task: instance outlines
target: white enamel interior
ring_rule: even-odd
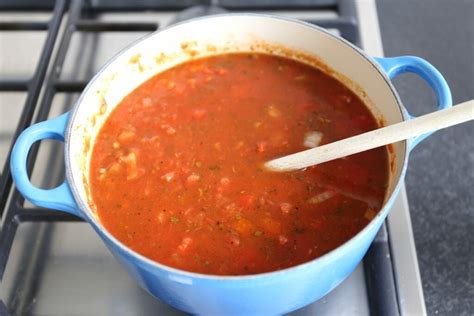
[[[388,80],[362,53],[350,45],[328,33],[308,24],[280,18],[258,15],[222,15],[189,21],[152,34],[134,44],[117,55],[91,82],[74,108],[69,125],[67,139],[67,151],[68,177],[76,198],[80,200],[82,210],[87,211],[96,218],[93,206],[89,199],[88,187],[86,183],[89,173],[89,159],[95,136],[110,112],[115,108],[126,95],[153,75],[189,59],[224,52],[240,52],[261,51],[268,52],[268,44],[273,47],[284,47],[293,51],[316,57],[332,69],[339,78],[347,77],[354,83],[349,85],[358,95],[364,99],[376,117],[383,118],[384,124],[392,124],[403,120],[403,115]],[[387,199],[391,194],[401,174],[406,153],[406,145],[404,141],[394,145],[393,159],[395,163],[388,189]],[[275,54],[288,55],[288,51],[276,48],[271,51]],[[292,58],[298,59],[303,55],[295,54]]]

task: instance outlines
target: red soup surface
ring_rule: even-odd
[[[312,260],[339,246],[365,227],[382,207],[388,180],[388,155],[385,147],[340,159],[296,172],[274,173],[263,170],[261,165],[265,161],[377,128],[377,121],[359,98],[340,82],[316,68],[285,58],[262,54],[238,53],[214,56],[186,62],[153,77],[129,94],[111,114],[100,131],[93,149],[91,164],[90,187],[100,220],[109,232],[131,249],[157,262],[180,269],[208,274],[229,275],[254,274],[282,269]]]

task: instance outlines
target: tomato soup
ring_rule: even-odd
[[[276,173],[263,170],[262,165],[265,161],[378,128],[376,120],[361,99],[339,81],[314,67],[286,58],[263,54],[237,53],[212,56],[183,63],[153,77],[134,90],[110,114],[95,141],[91,160],[90,189],[101,222],[108,231],[129,248],[157,262],[187,271],[220,275],[244,275],[273,271],[297,265],[319,257],[341,245],[365,227],[378,212],[383,204],[388,181],[388,155],[386,146],[294,172]]]

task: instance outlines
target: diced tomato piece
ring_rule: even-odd
[[[171,126],[170,126],[166,124],[162,124],[161,127],[168,135],[172,135],[176,133],[176,129]]]
[[[231,244],[235,246],[239,246],[240,245],[240,241],[239,237],[238,237],[234,235],[230,235],[229,239]]]
[[[239,199],[240,204],[244,207],[249,208],[253,205],[255,201],[255,197],[253,195],[249,194],[244,194],[240,196]]]
[[[217,187],[217,192],[221,193],[225,191],[226,187],[230,184],[230,180],[226,177],[222,177],[219,183],[221,184],[218,186]]]
[[[301,107],[305,113],[308,113],[312,111],[317,110],[320,108],[319,104],[315,103],[306,103]]]
[[[196,86],[196,79],[194,78],[190,78],[189,80],[188,78],[188,83],[191,88],[195,88]]]
[[[202,71],[203,73],[207,74],[211,74],[214,72],[207,66],[203,66]]]
[[[288,242],[288,238],[287,237],[283,235],[279,235],[278,240],[280,245],[284,245]]]
[[[195,73],[196,72],[202,71],[204,67],[204,65],[191,65],[189,68],[191,72]]]
[[[181,170],[183,174],[187,174],[192,170],[188,167],[186,166],[182,166],[184,167],[181,167]]]
[[[314,218],[310,221],[310,225],[313,229],[317,230],[321,229],[323,224],[323,220],[319,218]]]
[[[258,153],[262,153],[266,151],[267,145],[267,143],[262,141],[263,142],[258,142],[257,145],[257,151]]]
[[[358,123],[359,127],[364,128],[368,127],[366,126],[371,126],[372,122],[370,117],[366,115],[359,115],[355,116],[354,120]]]
[[[177,85],[174,89],[175,93],[179,95],[181,95],[185,92],[186,88],[186,86],[181,84],[179,85]]]
[[[284,214],[288,214],[293,208],[293,207],[290,203],[284,202],[280,204],[280,208],[281,210]]]
[[[265,233],[269,234],[270,235],[276,235],[280,233],[281,231],[281,226],[280,222],[272,218],[267,217],[262,220],[262,224],[265,231]]]
[[[193,118],[198,120],[203,118],[207,113],[208,112],[204,109],[195,109],[192,114]]]
[[[254,233],[255,227],[255,226],[252,222],[247,219],[243,218],[242,218],[238,220],[234,227],[235,230],[240,234],[244,236],[248,236]]]
[[[167,220],[167,216],[168,217],[166,213],[161,211],[158,214],[157,218],[160,224],[164,224]]]
[[[171,81],[169,82],[168,82],[166,86],[167,86],[167,88],[171,90],[172,89],[176,86],[175,82]]]
[[[227,70],[223,68],[219,68],[218,67],[217,72],[219,75],[223,75],[227,74]]]
[[[204,212],[200,212],[193,216],[193,219],[195,227],[202,227],[205,217],[206,219],[206,214]]]

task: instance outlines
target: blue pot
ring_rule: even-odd
[[[213,315],[271,315],[289,312],[311,303],[331,291],[351,273],[362,259],[387,215],[401,186],[406,169],[409,151],[428,135],[422,135],[412,140],[395,144],[390,157],[392,164],[387,196],[382,210],[363,230],[338,248],[315,260],[279,271],[247,276],[220,276],[192,273],[172,268],[152,261],[129,249],[105,230],[98,219],[88,190],[89,162],[92,144],[101,126],[115,106],[130,92],[153,75],[176,64],[193,58],[222,52],[251,51],[262,51],[303,60],[318,66],[321,62],[333,70],[335,76],[363,98],[373,113],[388,125],[412,118],[402,105],[389,79],[406,72],[418,74],[434,89],[438,100],[438,110],[450,107],[452,103],[450,91],[442,75],[426,61],[416,57],[372,58],[348,42],[318,27],[299,21],[262,15],[246,14],[226,14],[187,21],[149,35],[130,46],[117,55],[91,80],[72,111],[57,118],[36,124],[25,130],[18,138],[12,153],[11,164],[12,175],[19,191],[29,200],[36,205],[70,213],[80,217],[90,223],[113,254],[141,286],[154,296],[177,308],[194,314]],[[50,190],[37,189],[29,181],[26,170],[28,152],[33,143],[43,139],[54,139],[65,141],[66,181],[58,187]]]

